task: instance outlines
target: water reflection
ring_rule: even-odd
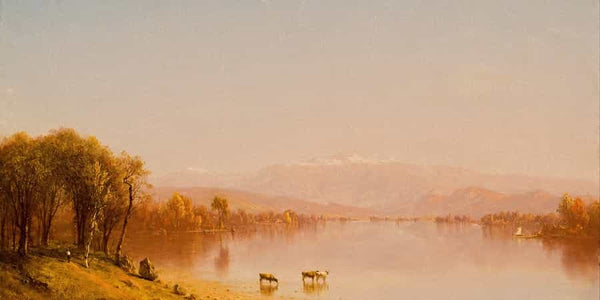
[[[329,285],[325,282],[303,282],[303,292],[309,294],[319,294],[325,291],[329,291]]]
[[[264,295],[273,295],[278,289],[278,285],[273,285],[264,283],[260,283],[260,293]]]
[[[515,230],[515,226],[484,226],[482,229],[483,238],[488,240],[513,244],[520,247],[527,246],[541,246],[547,257],[551,257],[555,255],[560,255],[560,260],[565,274],[569,279],[576,280],[584,280],[591,282],[598,280],[598,261],[599,249],[598,241],[583,239],[569,239],[565,240],[555,239],[523,239],[515,238],[513,234]],[[525,232],[534,232],[538,229],[534,226],[523,227]]]
[[[228,247],[226,246],[224,247],[221,243],[221,246],[217,256],[215,257],[214,261],[215,271],[216,269],[218,275],[222,277],[226,276],[229,269],[230,260],[229,251]]]
[[[559,252],[561,255],[561,261],[566,275],[571,279],[583,279],[590,282],[596,280],[598,275],[598,249],[597,242],[592,240],[584,241],[567,241],[544,239],[542,242],[543,248],[546,252],[551,253]]]
[[[534,293],[541,299],[573,299],[572,295],[581,295],[580,299],[598,299],[598,277],[597,246],[593,243],[546,241],[539,239],[514,239],[512,227],[482,227],[471,224],[437,224],[430,222],[348,222],[342,223],[332,222],[308,226],[292,227],[284,226],[260,226],[245,228],[236,228],[235,232],[169,234],[164,236],[133,234],[128,239],[125,252],[137,261],[148,255],[159,269],[165,269],[164,276],[188,276],[194,278],[224,281],[229,284],[251,286],[256,296],[263,295],[293,296],[297,293],[310,294],[329,299],[397,299],[401,293],[407,299],[441,299],[452,293],[451,299],[525,299]],[[308,269],[329,269],[337,275],[331,281],[332,289],[324,282],[301,284],[300,271]],[[262,271],[273,273],[282,281],[282,286],[263,284],[256,290],[256,274]],[[427,289],[433,279],[438,289]],[[481,288],[473,289],[473,281]]]
[[[438,234],[445,235],[449,235],[462,234],[472,229],[473,224],[467,223],[435,223]]]

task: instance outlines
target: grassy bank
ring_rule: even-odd
[[[113,264],[104,254],[97,253],[93,255],[89,269],[84,267],[82,257],[75,249],[70,264],[66,260],[63,247],[56,245],[46,249],[34,248],[26,259],[21,259],[11,253],[0,253],[0,299],[180,299],[254,299],[261,296],[239,292],[219,283],[199,281],[187,286],[183,285],[177,294],[174,287],[178,283],[159,280],[153,282],[141,278],[136,275],[127,273]]]

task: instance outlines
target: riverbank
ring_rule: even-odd
[[[11,253],[0,253],[0,299],[173,299],[238,299],[242,300],[262,298],[254,293],[242,291],[218,282],[196,280],[191,284],[159,279],[155,281],[149,281],[128,273],[117,267],[102,253],[93,253],[89,269],[84,267],[82,256],[74,249],[72,261],[67,263],[64,253],[65,247],[55,245],[48,248],[33,248],[27,258],[21,259]],[[177,290],[174,285],[180,286]]]

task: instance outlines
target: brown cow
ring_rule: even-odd
[[[269,285],[271,285],[271,284],[274,280],[278,286],[278,280],[273,274],[267,273],[259,273],[259,281],[262,285],[262,281],[265,280],[269,281]]]
[[[313,283],[314,282],[316,275],[316,273],[319,271],[303,271],[302,274],[302,281],[304,282],[307,277],[312,279]]]

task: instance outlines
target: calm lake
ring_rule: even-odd
[[[393,222],[329,222],[325,224],[290,229],[283,226],[266,226],[251,230],[239,230],[234,233],[204,234],[200,233],[186,233],[164,236],[132,236],[127,244],[127,253],[138,260],[147,255],[164,274],[165,278],[175,281],[195,278],[222,281],[243,290],[267,297],[271,294],[289,296],[302,299],[556,299],[599,299],[598,243],[572,243],[514,239],[509,228],[483,228],[477,225],[438,224],[430,222],[407,222],[397,224]],[[330,271],[327,284],[302,284],[300,271],[317,269]],[[258,288],[258,272],[274,273],[280,280],[278,289]]]

